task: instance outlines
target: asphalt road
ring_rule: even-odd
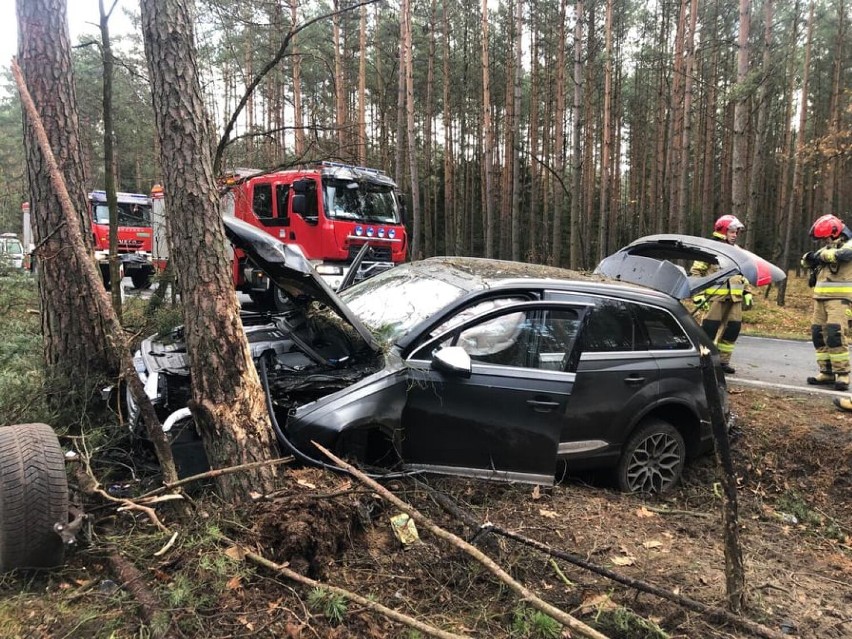
[[[727,376],[729,385],[738,384],[795,391],[803,391],[832,396],[850,396],[850,391],[843,392],[836,391],[831,388],[810,386],[806,382],[806,377],[816,375],[818,371],[812,344],[808,341],[740,336],[736,343],[731,363],[736,370],[736,374]]]

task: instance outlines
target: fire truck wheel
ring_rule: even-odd
[[[271,301],[272,299],[271,307],[274,312],[285,312],[293,308],[292,300],[280,289],[276,286],[274,284],[270,290]]]
[[[48,568],[61,565],[64,555],[64,544],[53,526],[68,524],[68,501],[69,497],[63,452],[52,427],[41,423],[14,425],[0,428],[0,573],[19,568]]]
[[[149,272],[133,273],[131,277],[134,288],[139,289],[146,289],[150,287],[152,280],[151,274]]]

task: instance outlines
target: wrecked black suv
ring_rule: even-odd
[[[318,277],[300,251],[230,217],[224,220],[230,241],[248,255],[292,301],[291,309],[279,314],[242,313],[242,319],[255,361],[262,366],[281,442],[314,458],[321,458],[312,441],[366,465],[474,477],[545,484],[553,483],[559,459],[570,469],[610,468],[621,490],[660,494],[678,483],[685,461],[711,448],[710,417],[699,365],[699,347],[710,348],[724,397],[724,377],[713,345],[680,301],[737,272],[759,285],[784,278],[782,271],[752,254],[720,242],[667,234],[641,239],[603,261],[594,275],[548,267],[478,258],[440,257],[402,265],[336,294]],[[191,385],[181,328],[145,340],[135,358],[137,368],[173,442],[179,467],[199,460],[200,448],[187,404]],[[701,280],[690,279],[676,261],[698,259],[719,264],[719,273]],[[131,423],[138,418],[131,404]]]

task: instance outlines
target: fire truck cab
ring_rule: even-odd
[[[151,259],[152,241],[151,198],[143,194],[118,192],[117,196],[118,204],[118,251],[124,273],[131,278],[135,288],[149,288],[154,271]],[[109,289],[109,211],[105,190],[94,190],[88,196],[91,216],[95,253],[105,284]]]
[[[387,174],[379,170],[329,162],[323,162],[308,168],[263,173],[250,170],[237,171],[225,178],[222,200],[222,215],[232,215],[256,226],[285,243],[297,243],[319,273],[334,290],[344,283],[359,281],[404,261],[407,253],[407,237],[404,225],[404,213],[395,183]],[[279,307],[286,302],[264,276],[240,251],[235,251],[234,278],[236,288],[250,295],[256,302],[270,302]],[[365,244],[369,246],[355,273],[349,274],[350,266]]]

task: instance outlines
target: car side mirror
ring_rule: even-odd
[[[471,374],[471,360],[469,355],[462,347],[454,346],[450,346],[441,349],[434,353],[431,362],[431,368],[440,372],[462,377],[469,378]]]

